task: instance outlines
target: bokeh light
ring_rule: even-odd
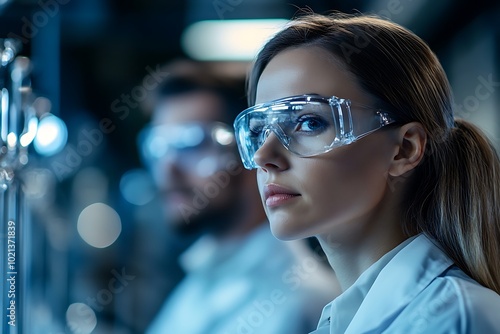
[[[42,117],[38,125],[38,130],[33,144],[36,151],[40,154],[46,156],[51,156],[61,151],[66,144],[68,135],[66,125],[61,119],[56,116],[48,113],[46,116]]]
[[[181,42],[184,49],[188,55],[195,59],[201,60],[232,61],[249,61],[253,59],[259,50],[271,36],[284,27],[288,20],[282,19],[246,19],[242,20],[209,20],[197,22],[186,28],[181,38]]]
[[[68,327],[71,331],[71,333],[78,334],[90,334],[95,328],[97,324],[97,320],[95,312],[87,304],[81,303],[72,303],[68,308],[66,312],[66,319]]]
[[[94,247],[99,248],[104,248],[109,246],[114,243],[121,233],[122,227],[121,220],[117,212],[109,206],[103,203],[94,203],[83,209],[79,216],[77,226],[78,233],[85,242]]]
[[[121,178],[119,187],[120,187],[121,194],[126,201],[132,204],[140,206],[148,203],[154,198],[155,194],[155,188],[153,182],[149,173],[144,170],[140,169],[136,169],[126,172]]]

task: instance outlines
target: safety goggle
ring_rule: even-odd
[[[225,160],[223,155],[233,155],[232,150],[227,150],[231,145],[235,146],[235,141],[234,134],[230,126],[219,122],[211,123],[190,123],[166,125],[155,125],[147,127],[140,132],[138,139],[141,153],[141,157],[146,165],[150,168],[154,168],[162,163],[168,163],[175,164],[187,172],[198,174],[200,176],[208,176],[216,170],[220,168],[220,161]]]
[[[258,167],[254,160],[254,156],[257,151],[264,143],[270,134],[274,133],[284,147],[291,152],[301,157],[309,157],[319,155],[330,151],[336,147],[347,145],[385,126],[395,122],[386,112],[370,107],[351,103],[351,101],[333,96],[328,98],[315,95],[303,95],[284,98],[261,104],[256,105],[245,110],[238,115],[234,123],[235,134],[238,147],[245,168],[250,169]],[[350,110],[355,109],[355,114]]]

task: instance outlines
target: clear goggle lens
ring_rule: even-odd
[[[185,171],[200,174],[209,174],[219,167],[217,161],[227,160],[224,156],[233,154],[227,148],[235,145],[234,133],[230,127],[223,123],[215,122],[213,123],[190,123],[170,125],[161,125],[146,127],[139,135],[139,144],[142,161],[147,167],[153,169],[164,163],[176,164]]]
[[[360,105],[354,106],[360,111],[353,115],[351,111],[351,104],[350,100],[333,97],[328,98],[312,95],[301,95],[273,101],[248,108],[238,115],[234,123],[236,139],[242,160],[246,169],[258,168],[253,158],[257,150],[262,146],[269,135],[273,132],[284,147],[291,152],[302,157],[309,157],[325,153],[336,147],[349,144],[358,139],[384,126],[394,122],[387,113],[368,107]]]

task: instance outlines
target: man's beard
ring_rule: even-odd
[[[196,214],[192,214],[189,218],[189,220],[184,219],[180,216],[172,217],[176,221],[171,221],[169,224],[174,232],[184,235],[195,235],[208,233],[218,235],[222,235],[233,227],[233,224],[238,224],[235,221],[240,206],[234,201],[224,207],[213,208],[209,206],[200,210]]]

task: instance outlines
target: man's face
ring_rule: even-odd
[[[224,229],[224,223],[237,206],[238,198],[238,181],[235,177],[242,170],[234,144],[234,138],[230,137],[225,128],[214,127],[222,117],[225,107],[218,97],[208,92],[193,92],[163,99],[155,108],[152,123],[161,134],[160,138],[171,137],[173,142],[180,143],[169,150],[164,156],[154,161],[150,166],[156,183],[161,193],[162,203],[167,220],[177,229],[183,231],[196,231],[204,229]]]

